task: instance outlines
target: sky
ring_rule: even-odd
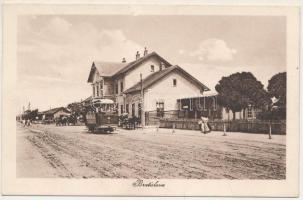
[[[150,52],[155,51],[172,64],[179,65],[211,89],[211,92],[215,92],[215,86],[222,76],[228,76],[232,73],[246,71],[252,72],[263,84],[266,88],[270,78],[277,73],[286,71],[286,18],[278,16],[193,16],[171,15],[154,16],[138,15],[134,16],[112,15],[24,15],[18,17],[17,64],[18,92],[18,106],[20,110],[30,102],[32,108],[43,110],[60,106],[65,106],[70,103],[84,99],[91,95],[91,86],[87,82],[88,75],[93,61],[107,61],[120,62],[124,56],[128,62],[135,60],[136,50],[142,54],[145,46]]]

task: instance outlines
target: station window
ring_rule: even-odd
[[[248,118],[252,118],[253,117],[252,112],[252,108],[250,105],[247,109],[247,116]]]
[[[123,90],[123,82],[121,80],[120,85],[120,91],[122,94]]]
[[[177,85],[177,79],[173,79],[173,86],[176,87]]]
[[[142,110],[141,103],[138,103],[138,116],[141,120]]]
[[[163,62],[161,62],[160,65],[159,69],[160,71],[164,68],[162,67],[165,67]]]
[[[151,72],[154,72],[155,70],[154,65],[151,65]]]
[[[164,115],[164,102],[160,101],[162,102],[156,102],[156,105],[157,117],[163,117]]]
[[[101,97],[103,97],[103,82],[102,80],[99,84],[100,94]]]
[[[126,108],[124,109],[126,109],[126,113],[129,113],[129,106],[130,105],[126,104]]]
[[[98,83],[96,87],[97,95],[95,96],[99,97],[99,87]]]
[[[94,84],[92,85],[93,91],[93,97],[95,97],[95,85]]]
[[[123,110],[123,105],[120,105],[120,111],[122,115],[124,111]]]
[[[115,91],[117,95],[118,93],[118,84],[115,84]]]
[[[100,83],[100,89],[103,89],[103,80],[101,80]]]
[[[135,103],[133,103],[132,106],[132,117],[136,116],[135,115]]]

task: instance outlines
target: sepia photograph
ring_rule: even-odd
[[[289,65],[289,19],[287,15],[267,13],[269,15],[218,14],[207,12],[203,14],[173,12],[175,6],[169,6],[168,13],[161,14],[143,11],[149,6],[134,8],[120,6],[130,12],[109,13],[35,12],[22,13],[15,16],[14,38],[15,42],[15,63],[14,96],[11,100],[15,110],[14,117],[15,134],[10,132],[15,138],[15,165],[14,178],[26,181],[33,179],[51,181],[62,179],[67,181],[88,180],[130,180],[130,188],[165,188],[170,184],[164,180],[207,181],[272,181],[286,183],[288,167],[289,134],[298,138],[298,105],[295,96],[289,96],[289,89],[296,91],[299,87],[295,70],[299,66]],[[296,112],[289,116],[289,101]],[[295,126],[289,124],[289,119],[293,119]],[[292,49],[295,56],[298,49]],[[294,62],[298,61],[298,57],[294,57]],[[115,11],[119,6],[112,6]]]

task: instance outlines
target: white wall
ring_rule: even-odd
[[[93,97],[96,97],[97,92],[97,88],[96,83],[102,81],[100,80],[104,80],[103,79],[100,75],[98,71],[96,70],[94,74],[92,83],[91,88],[91,93]],[[99,88],[99,96],[103,96],[100,94],[101,90],[99,86]],[[95,94],[93,94],[93,86],[95,89]],[[103,91],[104,89],[104,83],[103,85]],[[103,93],[104,95],[104,92]]]
[[[247,113],[248,112],[244,112],[244,110],[239,111],[241,112],[236,112],[235,117],[235,119],[254,119],[256,118],[256,113],[255,109],[252,109],[252,117],[250,118],[248,118]],[[229,120],[227,119],[231,120],[233,119],[233,115],[232,111],[226,112],[226,110],[227,109],[223,108],[222,113],[222,119],[225,120]]]
[[[108,96],[113,94],[114,90],[114,86],[113,81],[112,81],[108,79],[104,79],[103,90],[103,92],[104,96]]]
[[[59,118],[61,114],[62,115],[68,115],[70,114],[62,110],[61,110],[59,111],[54,114],[54,118]]]
[[[177,99],[190,97],[194,97],[201,96],[200,89],[191,83],[181,75],[180,74],[176,72],[172,72],[172,73],[162,79],[162,80],[155,84],[145,91],[144,98],[144,105],[145,111],[155,111],[156,109],[156,102],[159,101],[163,101],[164,103],[164,110],[167,111],[172,110],[176,110],[178,109],[177,104]],[[177,85],[175,88],[173,85],[173,79],[177,79]]]
[[[124,78],[124,90],[126,90],[134,85],[139,82],[140,82],[140,75],[142,72],[142,77],[143,79],[153,73],[151,70],[151,65],[154,65],[154,72],[155,72],[159,71],[160,67],[160,61],[155,57],[151,57],[145,61],[138,66],[133,70],[126,74]]]
[[[227,119],[232,120],[233,118],[233,114],[231,110],[230,110],[228,113],[224,107],[222,110],[222,120],[229,120]],[[238,119],[242,119],[243,117],[242,111],[240,112],[236,112],[235,114],[235,118]]]

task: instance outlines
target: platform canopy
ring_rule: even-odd
[[[94,103],[109,104],[114,104],[114,101],[110,99],[98,98],[93,98],[92,101]]]

